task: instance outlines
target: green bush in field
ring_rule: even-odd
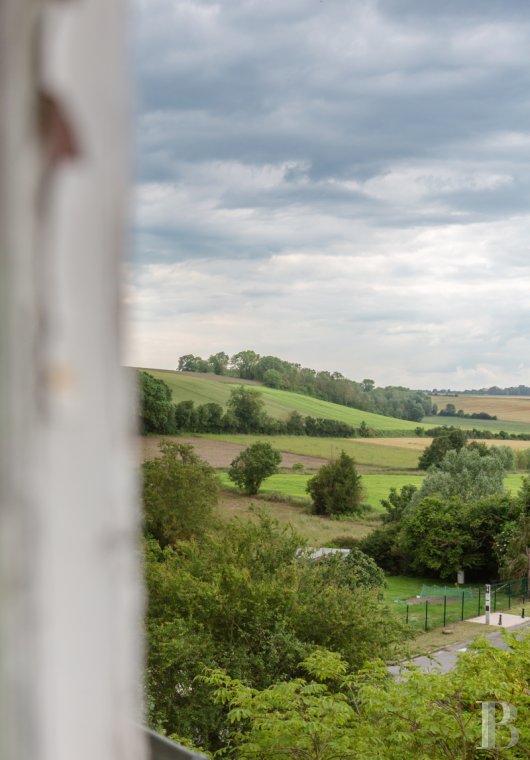
[[[264,479],[278,472],[278,466],[281,462],[281,453],[266,442],[257,442],[248,447],[232,461],[228,474],[229,478],[248,495],[253,495],[258,493],[260,485]]]
[[[144,462],[142,469],[143,479],[143,498],[145,531],[151,536],[157,539],[162,547],[173,544],[179,540],[203,534],[210,525],[213,511],[217,503],[220,488],[218,479],[213,468],[197,456],[190,445],[163,442],[160,446],[162,457]]]
[[[342,451],[338,459],[327,464],[320,468],[316,475],[308,481],[306,489],[311,496],[314,514],[329,516],[362,514],[367,508],[362,504],[363,492],[361,482],[362,478],[357,472],[354,459]]]

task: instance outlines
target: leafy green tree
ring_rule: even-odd
[[[210,525],[213,511],[217,504],[219,492],[219,482],[214,470],[194,453],[192,446],[164,441],[160,445],[161,457],[144,463],[142,468],[143,480],[143,498],[145,529],[147,534],[157,539],[162,547],[173,544],[178,540],[196,535],[202,535]]]
[[[412,504],[416,504],[426,496],[436,494],[447,499],[454,497],[459,497],[465,501],[476,500],[486,496],[503,493],[504,489],[503,479],[513,463],[513,451],[507,447],[492,447],[486,456],[482,456],[478,450],[464,447],[459,450],[452,449],[447,452],[444,458],[436,468],[431,468],[424,479],[421,487],[413,497]]]
[[[423,672],[419,669],[404,670],[399,679],[390,677],[383,662],[368,663],[359,673],[351,672],[343,658],[330,651],[314,652],[300,664],[306,676],[276,683],[262,690],[253,688],[217,669],[208,671],[201,680],[213,690],[212,699],[219,704],[228,705],[230,722],[225,757],[246,760],[273,758],[280,760],[342,760],[350,758],[357,760],[477,760],[482,757],[500,758],[506,756],[519,760],[528,757],[530,737],[530,703],[528,697],[528,661],[530,657],[530,636],[519,637],[507,633],[503,636],[508,646],[503,650],[481,638],[459,657],[453,671],[445,674]],[[514,737],[511,727],[497,724],[495,748],[482,750],[482,702],[500,702],[512,704],[518,712],[512,718],[517,740],[511,750],[502,751]]]
[[[224,375],[227,373],[228,365],[230,360],[228,354],[222,351],[217,353],[210,356],[208,360],[208,364],[211,371],[215,374],[220,375]]]
[[[305,422],[304,418],[301,414],[296,411],[292,411],[289,416],[286,423],[286,429],[287,433],[294,435],[304,435],[306,431]]]
[[[254,379],[257,365],[261,356],[252,350],[244,350],[232,356],[230,360],[230,365],[237,373],[240,378],[247,379]]]
[[[209,371],[210,369],[208,362],[199,356],[195,356],[192,354],[188,354],[180,357],[178,363],[178,370],[184,372],[198,372],[205,373]]]
[[[391,487],[388,498],[381,500],[381,504],[386,511],[382,518],[385,523],[396,523],[400,522],[406,510],[409,506],[417,490],[416,486],[407,483],[399,492],[395,487]]]
[[[197,427],[197,413],[195,409],[194,402],[191,400],[186,400],[178,403],[175,407],[174,416],[175,414],[175,424],[178,431],[194,432]]]
[[[232,390],[228,403],[228,409],[236,423],[238,431],[243,433],[258,432],[263,424],[264,408],[263,394],[253,388],[241,386]]]
[[[458,429],[447,429],[447,432],[434,438],[430,446],[426,448],[420,457],[418,463],[419,469],[428,469],[431,465],[439,465],[449,450],[454,450],[458,451],[466,445],[466,433]]]
[[[266,442],[256,442],[239,454],[232,462],[228,474],[229,478],[246,493],[250,495],[257,494],[263,480],[273,474],[277,473],[282,458],[281,453]]]
[[[223,429],[223,408],[221,405],[214,402],[210,402],[199,406],[197,409],[197,425],[198,429],[207,432],[221,432]]]
[[[325,555],[317,560],[321,566],[323,572],[322,576],[326,582],[353,588],[380,589],[386,585],[384,573],[374,560],[358,548],[351,548],[348,554],[337,553]]]
[[[322,515],[361,514],[365,509],[362,504],[363,492],[361,483],[362,479],[357,472],[354,459],[342,451],[338,459],[321,467],[317,473],[307,483],[306,490],[311,496],[314,513]]]
[[[263,376],[263,383],[267,386],[273,388],[283,388],[283,379],[281,374],[277,369],[270,369],[266,370]]]
[[[403,522],[399,539],[402,553],[408,558],[408,566],[413,573],[419,575],[434,575],[443,579],[456,577],[456,572],[464,566],[464,560],[472,546],[472,537],[462,529],[461,515],[463,508],[462,500],[455,498],[448,500],[434,495],[425,498],[412,509],[408,511]]]
[[[140,393],[140,411],[141,429],[143,433],[166,433],[173,432],[174,422],[174,410],[171,390],[165,382],[156,378],[150,374],[142,371],[139,375]]]

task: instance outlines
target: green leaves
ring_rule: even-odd
[[[228,474],[229,478],[246,493],[250,495],[258,493],[260,485],[265,478],[278,472],[278,466],[281,462],[281,453],[266,442],[257,442],[248,447],[232,461]]]
[[[365,510],[361,502],[363,494],[361,483],[361,477],[356,471],[354,459],[342,451],[338,459],[320,468],[317,474],[308,481],[306,489],[312,499],[314,513],[322,515],[360,514]]]

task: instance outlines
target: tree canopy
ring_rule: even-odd
[[[250,495],[257,494],[261,484],[264,479],[278,472],[278,466],[281,462],[282,457],[281,452],[275,449],[268,442],[256,442],[239,454],[232,462],[228,474],[229,478],[246,493]]]
[[[365,511],[362,504],[363,491],[361,483],[362,479],[357,472],[354,459],[343,451],[337,459],[321,467],[315,476],[308,480],[306,490],[311,496],[314,513],[322,515],[359,514]]]

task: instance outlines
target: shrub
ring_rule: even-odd
[[[263,480],[278,471],[278,466],[281,461],[281,453],[266,442],[257,442],[246,449],[232,461],[228,474],[230,479],[248,495],[257,494]]]
[[[354,459],[342,451],[338,459],[323,466],[314,477],[308,481],[306,489],[312,499],[314,513],[322,515],[346,515],[360,514],[366,509],[362,503],[363,493],[361,483],[361,476],[357,473]]]

